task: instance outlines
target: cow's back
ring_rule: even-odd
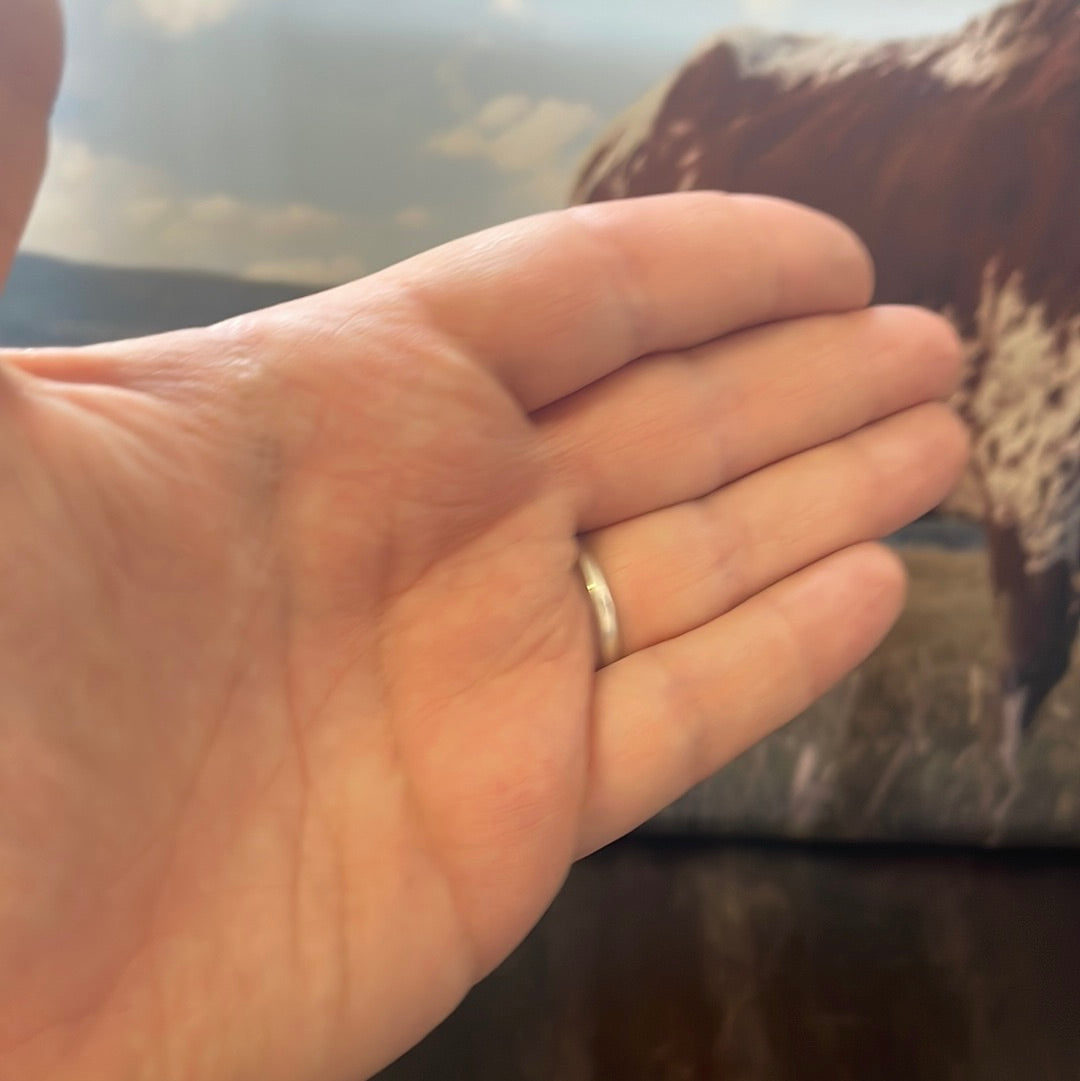
[[[1080,66],[1080,7],[1072,0],[1026,0],[1000,9],[948,37],[870,46],[823,39],[739,33],[719,38],[686,64],[676,77],[618,120],[583,169],[574,199],[588,201],[698,188],[770,193],[823,209],[849,224],[868,244],[878,269],[877,301],[925,305],[949,315],[969,344],[967,379],[956,403],[977,436],[972,470],[952,505],[963,512],[1017,526],[1032,567],[1061,559],[1074,524],[1080,443]]]

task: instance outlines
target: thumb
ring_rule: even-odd
[[[57,0],[0,0],[0,285],[5,280],[40,184],[47,158],[48,122],[59,84],[63,57],[62,24]]]

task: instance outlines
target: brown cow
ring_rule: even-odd
[[[825,210],[849,223],[867,242],[879,268],[878,300],[926,305],[949,315],[964,338],[969,356],[968,375],[955,403],[973,431],[973,468],[946,508],[978,518],[985,526],[994,582],[1005,620],[1007,655],[1002,666],[1006,756],[1012,758],[1019,733],[1066,671],[1077,628],[1080,587],[1080,84],[1080,7],[1075,0],[1020,0],[973,21],[953,35],[872,44],[827,38],[738,31],[711,41],[672,78],[624,114],[600,142],[577,182],[574,201],[590,201],[693,188],[752,191],[784,196]]]

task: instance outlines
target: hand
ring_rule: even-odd
[[[696,195],[573,210],[471,238],[339,291],[206,330],[93,349],[0,355],[0,747],[0,1079],[349,1078],[374,1070],[422,1035],[524,935],[557,888],[571,860],[617,836],[793,714],[865,655],[897,614],[903,579],[894,558],[864,541],[893,529],[939,500],[961,466],[965,436],[936,400],[957,378],[957,345],[943,324],[920,312],[864,311],[871,277],[862,249],[839,227],[779,202]],[[56,6],[36,0],[0,0],[0,139],[0,273],[5,270],[39,180],[60,55]],[[594,674],[591,617],[573,562],[583,532],[616,593],[627,657]]]
[[[207,329],[92,349],[6,354],[0,369],[0,554],[5,596],[0,622],[0,1078],[351,1078],[377,1069],[425,1033],[524,936],[552,898],[573,860],[619,836],[793,715],[866,656],[899,613],[904,579],[896,558],[869,542],[934,506],[955,480],[966,452],[963,429],[939,403],[956,381],[960,352],[939,319],[914,310],[865,310],[872,277],[863,249],[836,223],[775,200],[691,194],[572,209],[471,237],[339,290]],[[581,533],[607,573],[621,617],[626,657],[595,673],[591,615],[574,563]]]

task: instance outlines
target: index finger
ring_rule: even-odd
[[[642,355],[691,347],[753,325],[812,314],[844,311],[866,306],[873,290],[873,270],[867,250],[845,226],[822,214],[779,199],[708,192],[693,192],[592,204],[527,219],[456,241],[402,263],[375,277],[416,299],[424,315],[500,378],[529,412],[571,393]]]

